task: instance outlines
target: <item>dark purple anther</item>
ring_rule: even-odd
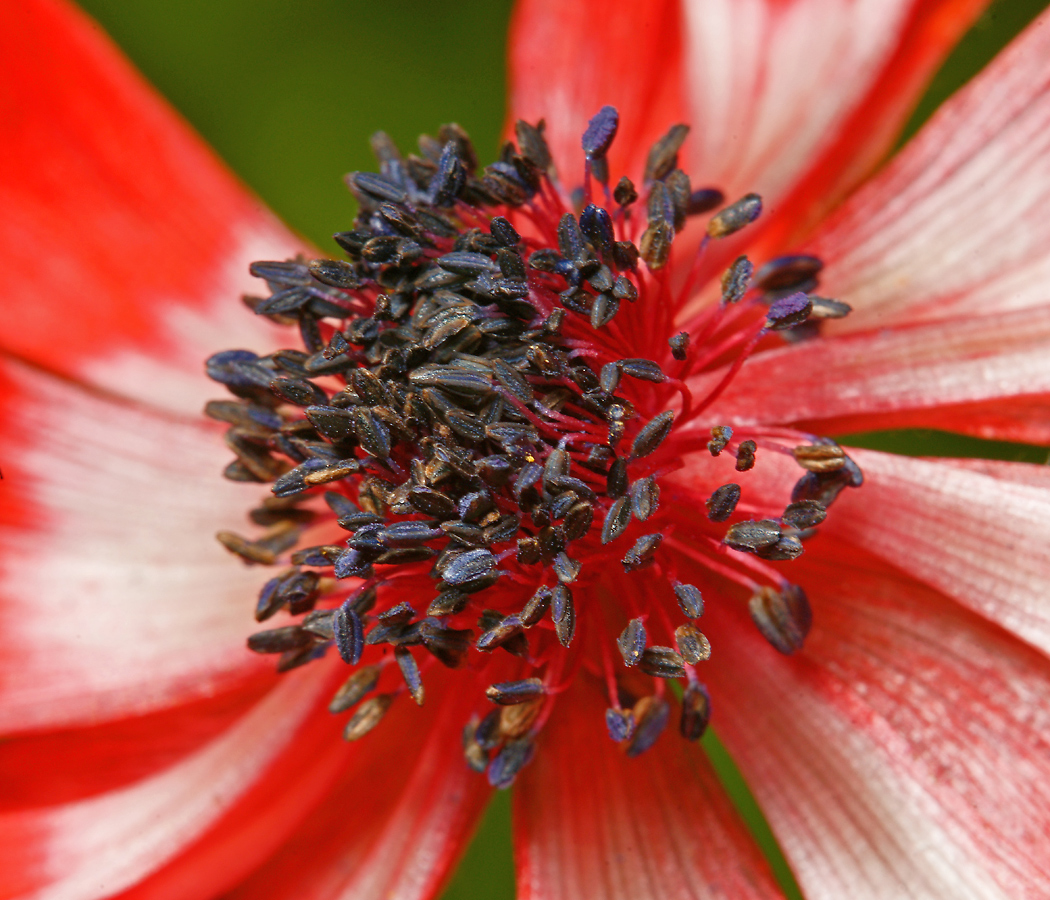
[[[466,172],[460,159],[455,142],[450,141],[445,144],[440,157],[437,171],[432,178],[429,187],[432,204],[439,207],[447,207],[453,205],[466,180]]]
[[[812,302],[806,293],[799,292],[776,300],[770,307],[766,321],[766,327],[776,330],[792,327],[806,321],[812,309]]]
[[[767,291],[789,289],[801,284],[817,275],[823,268],[823,261],[818,257],[810,255],[787,255],[774,258],[762,265],[755,274],[755,286],[761,290]]]
[[[617,710],[609,707],[606,711],[606,725],[611,739],[616,742],[628,740],[633,735],[635,725],[633,717],[629,710]]]
[[[606,209],[591,204],[584,208],[580,216],[580,228],[597,250],[604,254],[611,253],[615,241],[611,217]]]
[[[725,199],[723,192],[715,188],[701,188],[691,192],[687,209],[687,215],[696,215],[705,213],[717,208],[723,204]]]
[[[361,619],[352,607],[352,602],[348,599],[336,612],[333,622],[334,637],[336,646],[340,656],[345,663],[355,666],[360,660],[364,645],[363,624]]]
[[[616,108],[608,105],[603,107],[590,121],[582,137],[582,147],[588,158],[592,160],[603,158],[614,140],[618,128],[619,116]]]

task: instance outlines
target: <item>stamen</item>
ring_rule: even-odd
[[[807,597],[800,587],[788,584],[781,591],[765,588],[754,594],[749,602],[751,617],[761,633],[779,652],[789,655],[800,649],[812,623],[812,614]]]
[[[377,726],[399,696],[424,704],[432,666],[492,672],[483,691],[464,676],[479,701],[462,733],[465,762],[499,788],[510,785],[535,752],[535,741],[568,679],[595,673],[606,680],[609,735],[635,757],[654,744],[670,718],[666,679],[684,679],[679,730],[685,739],[698,740],[710,720],[710,699],[693,668],[711,657],[711,643],[694,623],[705,611],[700,588],[674,580],[676,556],[753,595],[748,607],[757,629],[782,653],[801,649],[812,618],[804,592],[777,576],[775,563],[796,558],[840,491],[864,481],[855,463],[835,443],[786,429],[753,432],[716,424],[706,447],[727,473],[706,487],[661,484],[698,450],[699,418],[738,375],[759,343],[819,335],[819,321],[848,314],[847,304],[811,295],[824,263],[813,256],[782,256],[757,268],[743,255],[723,275],[720,303],[683,324],[673,321],[702,273],[705,247],[746,228],[762,214],[762,198],[750,193],[726,207],[718,188],[695,189],[678,160],[690,129],[676,124],[650,150],[641,190],[624,176],[610,186],[608,154],[620,126],[616,108],[604,107],[591,119],[581,139],[584,179],[561,190],[542,124],[519,122],[497,161],[481,169],[466,132],[448,124],[405,157],[382,132],[372,138],[380,173],[352,172],[345,180],[361,208],[351,228],[333,236],[347,258],[255,262],[250,271],[267,285],[270,295],[245,299],[255,314],[297,329],[301,345],[261,356],[247,350],[224,350],[207,360],[207,373],[235,398],[207,404],[206,414],[227,424],[231,481],[270,484],[272,496],[250,512],[259,537],[221,531],[217,539],[247,564],[283,566],[259,593],[255,619],[280,623],[247,639],[253,652],[277,655],[279,672],[304,665],[333,651],[353,671],[329,703],[332,713],[350,713],[344,737],[356,741]],[[748,473],[764,452],[790,454],[804,472],[778,499],[745,497]],[[688,227],[704,231],[684,284],[672,274],[677,237]],[[714,387],[693,402],[694,377],[719,372]],[[589,660],[591,622],[601,638],[601,660]],[[636,684],[648,677],[650,694],[641,697]],[[703,227],[693,218],[719,209]]]

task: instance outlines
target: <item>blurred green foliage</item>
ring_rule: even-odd
[[[458,121],[472,134],[483,160],[495,155],[504,114],[504,49],[511,6],[509,0],[301,0],[295,5],[279,0],[81,0],[83,4],[149,78],[239,174],[287,222],[320,247],[336,252],[329,235],[348,227],[354,208],[340,177],[349,170],[373,168],[367,138],[374,130],[386,130],[403,148],[412,147],[417,135],[447,121]],[[905,131],[913,133],[944,98],[967,80],[1046,5],[1046,0],[997,0],[946,63]],[[514,892],[510,837],[510,796],[504,793],[495,799],[444,900],[511,898]],[[1046,462],[1046,450],[927,432],[895,432],[850,440],[866,446],[925,455],[973,455]],[[714,734],[703,744],[773,864],[790,899],[800,895],[756,803]]]
[[[504,51],[511,6],[509,0],[301,0],[295,4],[278,0],[88,0],[81,4],[121,46],[155,86],[173,103],[237,173],[291,226],[331,253],[339,253],[329,235],[348,228],[355,209],[341,178],[347,171],[376,168],[367,140],[376,129],[388,132],[402,147],[413,148],[420,132],[434,132],[440,123],[458,120],[472,135],[484,160],[495,156],[504,113]]]

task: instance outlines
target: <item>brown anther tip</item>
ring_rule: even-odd
[[[705,733],[711,717],[711,704],[710,697],[706,688],[698,682],[688,684],[683,693],[680,726],[680,733],[686,740],[698,741]]]
[[[626,176],[622,176],[615,187],[613,193],[614,200],[620,207],[627,207],[637,201],[639,195],[632,181]]]
[[[687,663],[694,664],[709,659],[711,654],[711,646],[706,636],[690,623],[686,623],[677,627],[675,631],[675,639],[678,650]]]
[[[377,666],[364,666],[359,669],[347,679],[332,698],[329,704],[329,711],[334,714],[348,710],[358,703],[377,686],[381,669]]]
[[[749,610],[756,627],[775,649],[788,656],[801,648],[812,624],[812,613],[807,596],[799,586],[788,584],[779,591],[768,587],[760,589],[749,601]]]
[[[846,465],[846,454],[838,444],[815,444],[813,445],[800,445],[793,448],[792,453],[797,463],[803,468],[813,472],[821,473],[837,471]]]
[[[656,141],[650,150],[647,160],[644,177],[647,182],[656,181],[665,177],[677,166],[678,153],[690,131],[689,125],[679,123],[672,126],[666,134]]]
[[[724,539],[724,543],[733,549],[744,552],[753,552],[764,547],[772,546],[778,542],[782,534],[781,526],[776,520],[770,519],[750,520],[736,523],[729,528]]]
[[[745,440],[740,443],[738,447],[735,467],[737,471],[748,471],[754,467],[756,458],[755,454],[757,446],[754,440]]]
[[[687,358],[689,342],[690,337],[688,332],[682,331],[671,337],[668,341],[672,354],[673,358],[679,361],[683,361]]]
[[[629,757],[636,757],[651,747],[661,735],[667,724],[670,712],[669,704],[661,698],[654,695],[641,698],[635,704],[631,711],[634,722],[634,729],[625,753]]]
[[[707,232],[708,236],[714,239],[719,239],[728,237],[755,221],[762,212],[762,200],[758,194],[750,193],[724,209],[713,217],[708,223]]]
[[[542,697],[534,700],[512,705],[504,706],[500,709],[499,724],[499,731],[502,737],[509,740],[513,740],[524,737],[529,733],[543,709],[544,704]]]
[[[344,739],[348,741],[355,741],[363,737],[377,726],[382,720],[394,699],[394,694],[383,694],[366,700],[360,704],[355,712],[346,725],[344,732]]]
[[[650,455],[660,446],[670,433],[674,420],[674,413],[669,410],[658,415],[645,425],[635,438],[632,444],[631,453],[631,458],[640,458]]]
[[[700,590],[693,585],[675,582],[672,587],[681,610],[687,618],[694,619],[701,617],[704,611],[704,604]]]
[[[706,502],[708,518],[714,522],[722,522],[728,519],[734,511],[741,495],[741,487],[733,482],[717,488]]]
[[[543,681],[539,678],[533,677],[517,681],[496,683],[487,687],[485,693],[487,698],[494,703],[503,706],[508,706],[530,702],[542,696],[546,693]]]
[[[670,260],[671,249],[675,234],[674,223],[661,219],[649,223],[642,235],[639,245],[640,256],[652,271],[657,271],[665,267]]]
[[[708,449],[712,456],[717,457],[725,448],[732,438],[733,430],[730,426],[714,426],[711,430],[712,437],[707,445]]]
[[[647,675],[666,679],[686,677],[685,661],[680,653],[673,648],[661,646],[652,646],[645,648],[639,661],[639,668]]]
[[[231,531],[218,531],[215,538],[229,551],[241,557],[245,562],[269,565],[275,563],[276,555],[272,549],[257,544]]]

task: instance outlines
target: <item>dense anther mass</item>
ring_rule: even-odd
[[[281,672],[334,652],[354,671],[330,702],[332,713],[352,711],[344,735],[353,741],[377,726],[398,695],[424,703],[426,673],[434,664],[465,669],[464,688],[478,692],[477,714],[464,728],[466,762],[504,788],[527,762],[556,696],[577,671],[588,671],[608,685],[607,730],[633,757],[653,744],[671,717],[665,681],[683,678],[678,729],[686,739],[698,740],[710,720],[710,699],[696,671],[713,650],[695,623],[705,611],[700,587],[677,580],[672,543],[706,562],[711,571],[751,589],[751,619],[775,649],[788,654],[802,646],[812,618],[805,593],[767,564],[795,559],[841,489],[861,484],[861,472],[835,443],[787,430],[743,434],[716,424],[705,441],[675,439],[676,430],[701,418],[760,341],[816,337],[820,319],[846,315],[847,305],[813,295],[822,262],[807,256],[782,257],[757,268],[742,256],[724,273],[721,302],[686,322],[672,318],[692,284],[673,288],[666,269],[677,237],[694,217],[711,212],[699,250],[750,225],[761,213],[761,199],[752,193],[729,205],[713,187],[693,190],[676,157],[689,130],[678,124],[652,148],[640,189],[624,176],[610,189],[607,156],[619,125],[616,110],[606,106],[583,133],[583,188],[563,195],[540,125],[521,123],[496,162],[480,171],[471,142],[455,124],[420,139],[420,155],[402,156],[383,133],[372,138],[381,171],[346,177],[361,207],[352,229],[334,236],[347,258],[256,262],[251,269],[269,288],[269,296],[244,298],[256,314],[299,329],[302,347],[259,356],[245,349],[216,353],[206,370],[237,399],[209,403],[206,414],[230,425],[225,441],[236,457],[224,474],[235,481],[271,483],[272,495],[249,515],[265,532],[254,540],[223,531],[218,540],[250,563],[284,566],[258,596],[257,621],[284,611],[295,621],[250,636],[250,650],[277,655]],[[660,480],[683,466],[683,456],[700,451],[731,458],[727,476],[761,465],[762,452],[783,452],[804,470],[783,513],[741,519],[742,485],[712,483],[705,509],[676,508]],[[692,397],[687,377],[725,371],[706,397]]]

